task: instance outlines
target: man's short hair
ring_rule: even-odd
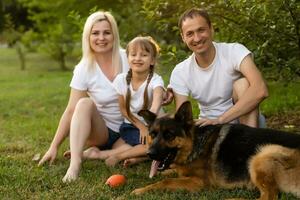
[[[192,8],[188,10],[183,13],[180,17],[178,22],[178,26],[180,30],[181,33],[182,31],[182,25],[183,21],[184,21],[188,18],[192,18],[196,16],[200,16],[204,18],[209,26],[210,27],[211,27],[211,23],[210,18],[206,10],[197,8]]]

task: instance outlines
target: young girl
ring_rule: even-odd
[[[120,133],[121,137],[118,142],[122,141],[123,145],[119,146],[117,149],[104,151],[100,151],[101,155],[99,158],[105,159],[105,163],[109,166],[113,166],[119,162],[125,159],[124,166],[125,166],[139,162],[146,159],[146,138],[148,131],[145,122],[142,117],[138,116],[138,112],[143,109],[148,109],[154,113],[158,113],[161,107],[163,95],[163,90],[164,84],[162,78],[154,72],[154,67],[159,51],[158,45],[156,43],[151,37],[135,37],[127,46],[126,52],[130,68],[128,73],[119,74],[114,80],[113,84],[119,96],[119,104],[121,112],[125,118],[123,123],[120,128]]]

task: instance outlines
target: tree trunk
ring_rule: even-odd
[[[18,41],[15,45],[16,49],[20,62],[21,66],[21,70],[25,70],[26,68],[26,61],[25,57],[26,57],[24,49],[21,43],[19,42]]]
[[[68,69],[66,65],[66,54],[62,48],[60,48],[60,50],[58,58],[59,59],[58,62],[59,60],[61,70],[65,71],[69,70]]]

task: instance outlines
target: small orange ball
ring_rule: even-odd
[[[125,176],[120,174],[116,174],[111,176],[107,179],[107,180],[105,184],[113,188],[118,187],[124,184],[125,184],[126,180]]]

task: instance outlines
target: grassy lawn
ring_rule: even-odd
[[[58,65],[45,56],[36,54],[28,54],[27,70],[23,71],[19,69],[17,57],[13,49],[0,49],[0,156],[0,199],[119,199],[142,199],[146,200],[155,199],[190,199],[217,200],[232,197],[243,197],[251,199],[257,197],[258,192],[240,189],[234,190],[211,190],[189,193],[184,191],[168,192],[159,191],[146,194],[140,197],[129,195],[132,190],[163,178],[159,175],[153,179],[148,178],[150,162],[145,163],[125,169],[120,166],[115,168],[106,167],[102,161],[84,161],[79,180],[71,184],[63,184],[61,180],[70,162],[62,157],[62,153],[68,149],[68,142],[64,143],[60,149],[58,158],[53,166],[37,167],[37,163],[31,160],[35,154],[43,154],[47,149],[53,137],[60,117],[67,103],[69,92],[69,84],[73,71],[62,72],[58,70]],[[270,83],[270,98],[263,103],[262,110],[269,116],[282,112],[292,112],[300,109],[300,83],[294,83],[286,87],[278,83]],[[104,184],[106,179],[114,173],[120,173],[126,175],[128,184],[116,189],[111,189]],[[297,199],[287,194],[280,194],[280,200]]]

